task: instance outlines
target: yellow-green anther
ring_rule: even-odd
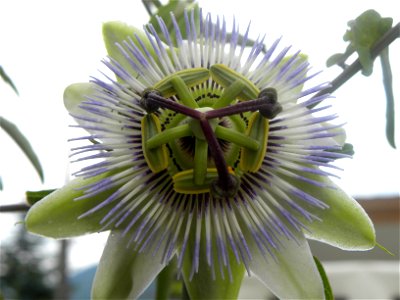
[[[221,85],[225,88],[227,88],[231,85],[237,81],[239,81],[243,84],[243,88],[241,92],[237,96],[238,100],[243,100],[256,99],[259,93],[259,89],[250,81],[242,75],[233,70],[226,66],[221,64],[216,64],[210,67],[210,72],[212,77],[214,81],[215,81]]]
[[[183,70],[175,73],[166,77],[154,85],[154,89],[157,89],[163,96],[167,98],[177,94],[175,87],[172,82],[171,79],[177,76],[181,78],[184,83],[185,87],[191,87],[199,84],[205,81],[209,78],[209,70],[204,68],[195,68],[193,69]]]
[[[161,127],[160,122],[158,118],[155,114],[148,114],[143,117],[141,121],[142,141],[142,148],[144,156],[148,166],[152,172],[156,173],[161,171],[167,168],[168,164],[168,156],[166,146],[164,145],[150,149],[149,149],[147,145],[147,141],[154,136],[158,135],[161,131]]]
[[[194,185],[193,182],[194,174],[194,170],[190,169],[183,171],[177,173],[172,177],[174,185],[174,190],[179,193],[188,194],[196,194],[205,193],[210,191],[210,186],[213,181],[218,178],[218,174],[217,169],[213,168],[206,168],[206,176],[204,177],[204,181],[202,185]]]
[[[231,142],[241,147],[243,147],[247,148],[251,150],[257,150],[260,148],[260,144],[257,139],[253,139],[253,138],[248,136],[245,134],[235,130],[225,127],[218,125],[215,130],[215,133],[218,138],[226,141]]]
[[[258,171],[261,166],[263,159],[264,159],[267,148],[269,121],[265,118],[258,112],[256,112],[251,115],[246,133],[247,136],[251,138],[259,141],[260,146],[258,150],[252,150],[244,147],[242,150],[240,160],[240,167],[243,171],[254,172]]]
[[[208,144],[206,140],[198,139],[196,139],[195,143],[194,164],[194,184],[198,186],[204,184],[205,179],[207,172],[208,149]]]
[[[245,89],[245,85],[242,80],[237,80],[230,84],[229,86],[225,87],[224,91],[221,96],[215,103],[213,106],[214,109],[220,108],[228,106],[232,102],[237,99],[241,92]]]
[[[147,140],[147,147],[148,149],[152,149],[160,146],[167,143],[183,137],[192,135],[192,132],[188,124],[185,124],[174,127],[165,130],[153,136]]]

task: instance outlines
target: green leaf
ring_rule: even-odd
[[[394,98],[392,82],[392,75],[389,58],[389,48],[385,48],[381,53],[380,57],[383,75],[383,80],[386,97],[386,136],[389,143],[393,148],[396,148],[395,141],[395,119]]]
[[[3,186],[1,176],[0,179],[0,192],[3,188]]]
[[[7,75],[2,66],[0,66],[0,76],[3,80],[6,83],[14,90],[17,95],[19,94],[17,89],[10,77]]]
[[[43,171],[38,158],[26,137],[21,133],[17,126],[12,123],[4,118],[0,116],[0,126],[16,143],[24,153],[34,167],[40,178],[43,181],[44,178]]]
[[[39,201],[51,193],[55,191],[54,189],[47,189],[49,190],[32,191],[28,191],[26,192],[26,196],[27,202],[31,205],[32,205]]]
[[[321,262],[314,256],[314,260],[320,275],[324,286],[325,299],[328,300],[334,300],[333,292],[332,291],[328,278]]]

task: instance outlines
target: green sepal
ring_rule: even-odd
[[[194,182],[194,170],[192,169],[187,170],[176,173],[173,177],[174,186],[174,190],[179,193],[188,194],[194,194],[205,193],[210,191],[210,186],[212,181],[218,178],[218,174],[217,169],[213,168],[206,168],[206,175],[204,179],[203,184],[196,185]]]
[[[158,118],[155,114],[148,114],[143,117],[141,122],[142,142],[142,147],[144,156],[148,166],[154,174],[155,173],[160,172],[168,167],[168,156],[167,149],[165,145],[161,145],[157,147],[149,148],[147,144],[147,141],[161,132],[161,126],[160,122]]]
[[[88,115],[88,112],[80,107],[81,103],[86,100],[86,97],[91,96],[95,94],[95,84],[91,83],[75,83],[68,86],[64,89],[63,99],[65,108],[67,109],[69,113],[75,116],[81,116]],[[78,120],[76,121],[82,123],[82,121]]]
[[[293,95],[293,97],[297,102],[298,97],[298,93],[299,95],[303,89],[304,85],[304,82],[299,79],[304,78],[307,76],[307,69],[298,75],[297,79],[299,82],[303,82],[303,83],[296,86],[286,92],[288,92]],[[304,62],[308,61],[308,55],[307,55],[303,53],[299,53],[296,58],[296,62],[291,65],[290,69],[294,70],[295,69],[300,66],[300,64],[304,63]],[[290,55],[289,56],[285,56],[280,62],[278,65],[281,69],[284,65],[286,63],[294,56]],[[285,95],[284,98],[288,97],[288,95]],[[287,72],[288,75],[291,72]]]
[[[372,248],[376,245],[374,227],[369,217],[357,201],[343,191],[326,176],[316,175],[307,175],[308,178],[329,186],[325,188],[291,178],[286,178],[290,183],[314,197],[322,201],[330,207],[323,209],[312,207],[306,208],[307,211],[311,212],[323,221],[315,221],[310,223],[303,219],[304,223],[308,229],[305,233],[309,238],[321,241],[344,250],[368,250]]]
[[[241,92],[237,96],[238,99],[243,100],[256,99],[259,93],[259,89],[250,81],[242,75],[235,71],[222,64],[216,64],[211,66],[210,70],[212,78],[218,83],[224,87],[228,87],[233,84],[237,81],[239,81],[243,87]]]
[[[204,68],[192,68],[194,69],[182,70],[177,72],[166,77],[160,81],[156,83],[153,87],[160,92],[163,96],[167,98],[177,94],[174,83],[174,77],[175,79],[178,75],[184,83],[187,88],[194,86],[203,82],[209,78],[209,70]]]
[[[136,46],[141,50],[142,47],[138,40],[138,37],[152,57],[157,58],[157,57],[153,48],[145,33],[141,30],[132,26],[130,26],[122,22],[113,21],[104,23],[102,29],[105,46],[107,50],[108,55],[114,59],[126,70],[135,77],[138,73],[134,70],[116,44],[116,43],[121,44],[126,40],[131,39]]]
[[[265,118],[258,112],[254,112],[251,116],[249,120],[249,124],[245,134],[259,143],[260,147],[256,150],[244,147],[242,149],[240,160],[240,167],[242,171],[249,172],[256,172],[260,168],[266,152],[267,147],[268,135],[269,121]]]
[[[65,238],[77,236],[100,231],[103,226],[99,223],[109,210],[108,206],[83,218],[78,218],[82,215],[109,197],[118,187],[99,193],[94,196],[79,200],[73,200],[84,195],[84,187],[97,182],[102,179],[109,177],[112,173],[105,173],[101,175],[87,179],[77,178],[71,181],[63,187],[55,191],[33,205],[29,210],[25,220],[25,224],[28,231],[41,235],[54,238]]]
[[[170,38],[173,43],[176,43],[175,27],[171,19],[171,13],[173,13],[176,19],[178,27],[182,33],[186,31],[186,27],[184,15],[185,9],[189,12],[194,11],[194,16],[196,21],[195,24],[198,24],[199,14],[200,9],[198,3],[194,1],[182,1],[172,0],[164,5],[160,6],[155,14],[152,14],[149,23],[153,24],[154,28],[161,39],[166,43],[166,40],[157,20],[157,17],[160,17],[164,22],[170,35]],[[197,32],[199,31],[197,28]]]

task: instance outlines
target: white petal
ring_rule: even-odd
[[[252,259],[250,262],[250,269],[255,276],[272,291],[275,295],[281,299],[324,299],[324,293],[323,284],[312,256],[307,240],[300,234],[296,234],[297,242],[293,240],[289,240],[283,237],[281,241],[282,244],[279,250],[275,251],[276,255],[274,259],[267,253],[265,258],[258,249],[255,243],[252,243]]]
[[[149,252],[139,253],[133,249],[133,246],[128,247],[130,238],[129,233],[127,236],[123,236],[121,231],[116,230],[111,232],[109,237],[96,273],[92,289],[92,299],[135,299],[140,296],[164,267],[166,265],[161,263],[162,257],[162,251],[157,251],[154,256]]]

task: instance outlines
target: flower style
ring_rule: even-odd
[[[178,272],[182,274],[191,296],[228,298],[236,297],[244,271],[257,277],[280,298],[324,298],[323,285],[311,254],[306,238],[319,240],[347,250],[367,250],[375,245],[374,229],[368,217],[359,205],[331,181],[329,169],[339,169],[330,163],[344,155],[337,152],[341,147],[344,133],[340,125],[328,124],[337,116],[327,113],[329,106],[310,107],[330,96],[311,97],[328,85],[320,84],[306,89],[302,86],[317,75],[308,75],[309,65],[304,55],[298,53],[288,56],[290,46],[279,51],[279,39],[264,52],[264,38],[257,39],[251,47],[246,47],[249,28],[240,42],[238,26],[233,22],[232,34],[227,33],[225,20],[218,18],[214,24],[210,15],[203,16],[192,11],[184,14],[184,31],[171,14],[175,34],[170,34],[163,20],[158,18],[162,34],[158,35],[153,25],[148,25],[141,31],[116,22],[104,24],[104,37],[110,56],[103,62],[117,79],[105,74],[105,79],[94,78],[91,82],[72,85],[65,90],[65,105],[81,127],[90,134],[73,140],[87,140],[88,144],[73,148],[77,161],[95,161],[76,173],[77,178],[39,202],[30,209],[25,223],[30,231],[50,237],[63,238],[107,230],[112,230],[97,271],[92,293],[94,298],[136,298],[171,260],[176,256]]]

